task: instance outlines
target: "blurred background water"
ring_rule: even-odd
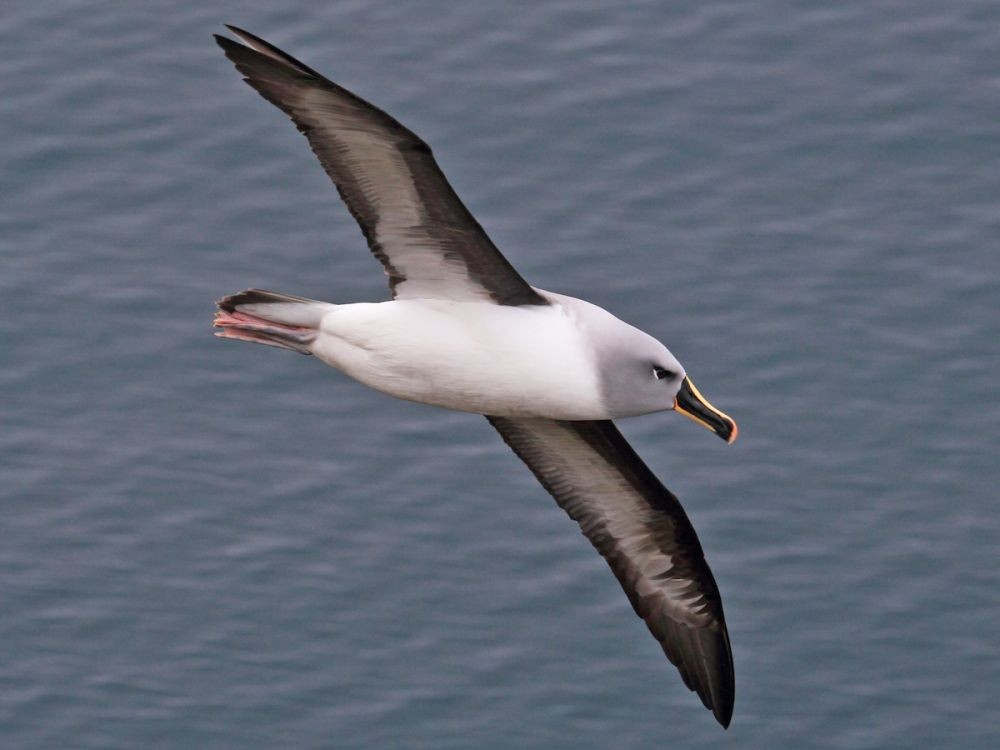
[[[1000,231],[1000,6],[993,2],[528,2],[111,2],[8,2],[0,19],[0,252],[0,577],[0,736],[4,747],[683,748],[988,748],[1000,740],[998,513]],[[514,264],[537,286],[588,298],[665,340],[712,401],[738,419],[743,437],[732,447],[670,413],[622,423],[638,451],[687,505],[723,594],[738,671],[734,725],[723,733],[666,662],[599,557],[482,419],[395,401],[364,389],[311,359],[211,338],[212,300],[252,285],[341,302],[385,299],[383,275],[299,134],[243,83],[209,37],[227,21],[256,32],[388,110],[429,141],[457,190]]]

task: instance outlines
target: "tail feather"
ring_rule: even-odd
[[[331,304],[300,297],[255,289],[251,289],[224,298],[217,303],[219,310],[215,317],[214,325],[222,330],[215,335],[225,338],[253,342],[292,350],[305,354],[311,354],[311,346],[317,335],[320,323],[324,315],[336,306]]]
[[[244,305],[257,304],[294,303],[324,304],[311,299],[259,289],[249,289],[225,297],[217,302],[218,308],[228,313],[236,312],[237,307]]]

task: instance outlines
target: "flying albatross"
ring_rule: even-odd
[[[216,35],[217,42],[251,87],[287,114],[305,136],[388,276],[391,301],[339,305],[255,289],[222,298],[214,323],[221,337],[270,345],[310,354],[370,387],[395,397],[484,415],[609,564],[631,602],[685,682],[724,727],[730,723],[735,695],[732,656],[720,595],[695,532],[682,507],[632,449],[611,420],[674,408],[731,443],[738,436],[735,421],[705,401],[671,351],[653,338],[591,303],[531,287],[502,255],[453,190],[424,142],[392,117],[251,33],[227,26],[244,44]]]

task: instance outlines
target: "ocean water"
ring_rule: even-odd
[[[511,2],[148,2],[14,1],[0,15],[0,270],[0,746],[15,748],[881,748],[995,748],[1000,740],[1000,510],[1000,390],[1000,6],[990,2]],[[241,82],[210,37],[227,21],[254,31],[391,112],[428,141],[457,190],[510,260],[532,284],[595,301],[667,342],[708,398],[739,421],[742,437],[732,447],[670,412],[621,423],[640,454],[686,504],[724,597],[738,677],[734,723],[724,733],[663,658],[601,559],[481,418],[399,402],[369,391],[307,357],[212,338],[213,300],[252,285],[341,302],[385,299],[384,277],[292,124]]]

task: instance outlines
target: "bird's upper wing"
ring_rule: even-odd
[[[543,419],[513,419],[488,416],[490,422],[567,513],[579,524],[583,533],[608,562],[637,612],[661,645],[668,659],[678,668],[686,686],[695,691],[724,727],[729,725],[734,701],[734,675],[730,645],[719,592],[694,530],[677,498],[652,474],[611,421],[572,422]]]
[[[307,139],[362,231],[374,255],[384,265],[393,297],[491,301],[503,305],[539,305],[548,303],[529,286],[499,252],[480,225],[462,203],[435,162],[429,146],[393,118],[251,33],[229,26],[249,47],[216,34],[217,42],[253,88],[288,115]]]

